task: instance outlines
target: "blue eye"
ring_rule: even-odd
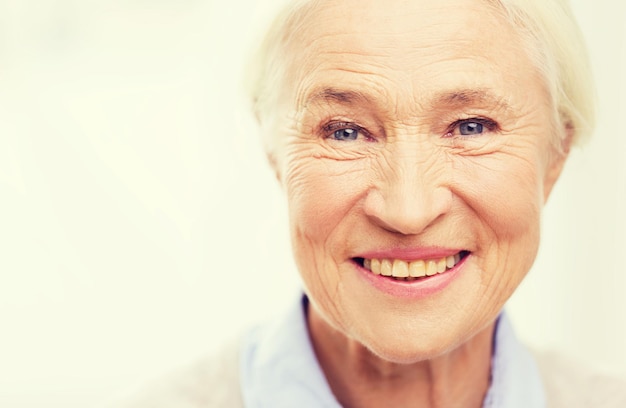
[[[346,141],[357,140],[359,135],[359,130],[358,130],[354,128],[342,128],[344,129],[339,129],[334,131],[332,136],[335,140]]]
[[[478,135],[483,133],[484,128],[483,124],[478,122],[472,121],[467,121],[459,124],[459,131],[461,135]]]
[[[450,124],[446,132],[444,137],[454,137],[469,138],[481,136],[493,132],[500,132],[500,125],[495,121],[491,119],[482,117],[471,117],[473,118],[460,119]]]

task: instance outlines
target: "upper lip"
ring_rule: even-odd
[[[430,247],[413,247],[411,248],[393,248],[369,250],[358,254],[355,258],[374,259],[396,259],[408,261],[430,259],[440,259],[448,256],[452,256],[466,249],[460,248]]]

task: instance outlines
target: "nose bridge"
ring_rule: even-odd
[[[421,232],[448,210],[451,203],[451,194],[445,183],[445,158],[439,157],[435,146],[422,144],[415,142],[396,142],[386,153],[381,160],[378,179],[376,184],[368,194],[366,206],[366,211],[371,218],[383,228],[404,234],[417,234]]]

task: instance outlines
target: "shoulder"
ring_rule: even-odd
[[[125,398],[114,404],[108,405],[102,408],[202,408],[243,407],[239,383],[239,340],[229,343],[199,361],[182,368],[150,384],[131,398]]]
[[[590,368],[574,360],[552,352],[543,352],[533,351],[545,387],[549,408],[584,408],[588,407],[601,408],[618,408],[626,407],[626,377],[611,376]]]

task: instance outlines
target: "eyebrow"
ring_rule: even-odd
[[[307,97],[303,106],[306,107],[313,103],[324,102],[332,102],[349,105],[360,103],[367,103],[371,102],[371,98],[362,92],[351,90],[345,90],[329,87],[316,92],[314,92]]]
[[[431,109],[444,108],[461,109],[468,106],[483,107],[505,111],[510,111],[511,107],[505,98],[498,96],[487,89],[462,88],[435,93],[434,96],[429,96]],[[305,100],[304,106],[305,108],[314,103],[323,102],[351,105],[363,103],[370,103],[374,100],[368,95],[359,91],[353,90],[347,90],[330,87],[326,87],[316,92],[311,93]]]
[[[505,111],[510,111],[511,107],[504,97],[497,96],[487,89],[457,89],[459,90],[448,91],[436,94],[432,100],[431,106],[433,107],[462,108],[468,106],[483,106]]]

